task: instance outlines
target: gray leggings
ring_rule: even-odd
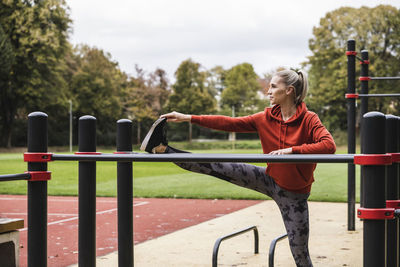
[[[242,163],[175,163],[182,168],[194,172],[210,175],[229,182],[239,186],[254,190],[264,194],[272,198],[277,204],[280,210],[288,236],[291,251],[297,266],[308,267],[312,266],[308,248],[309,230],[309,222],[308,205],[307,201],[309,194],[299,194],[288,191],[278,186],[273,179],[265,173],[265,167],[261,167]],[[184,152],[169,147],[168,146],[167,153]]]

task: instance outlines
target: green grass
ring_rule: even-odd
[[[134,197],[158,197],[228,199],[267,199],[267,197],[254,191],[239,187],[209,176],[188,172],[171,163],[134,162],[133,166],[134,178]],[[310,198],[313,201],[345,202],[347,198],[347,164],[319,164],[315,172],[315,180]],[[48,182],[48,195],[78,195],[78,162],[54,162],[47,164],[52,172],[52,180]],[[112,162],[98,162],[97,167],[97,196],[116,196],[117,189],[116,178],[116,164]],[[20,173],[26,170],[26,163],[23,162],[21,153],[1,153],[0,158],[0,174]],[[0,194],[26,194],[27,187],[25,181],[0,182]],[[225,150],[212,150],[212,153],[261,153],[260,149]],[[211,150],[192,150],[197,153],[211,153]],[[336,153],[346,153],[343,149]],[[262,166],[266,164],[256,164]]]

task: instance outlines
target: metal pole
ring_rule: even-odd
[[[363,219],[364,227],[363,236],[364,242],[363,257],[364,267],[368,267],[385,266],[385,220],[377,220]],[[382,165],[363,165],[364,190],[365,194],[364,205],[365,208],[386,208],[385,193],[385,183],[386,167]],[[369,112],[364,115],[363,119],[364,123],[362,135],[363,150],[365,154],[385,154],[385,115],[379,112]]]
[[[355,166],[353,163],[349,163],[348,166],[348,230],[351,231],[355,230]],[[355,130],[356,116],[356,112],[355,108],[356,100],[348,97],[347,102],[347,115],[348,137],[348,154],[355,154],[356,145]],[[355,54],[347,53],[347,60],[348,86],[347,91],[350,95],[355,93]],[[347,45],[347,52],[355,52],[355,40],[348,40]]]
[[[32,267],[41,266],[47,267],[47,181],[28,181],[28,266]],[[47,114],[40,112],[33,112],[28,115],[28,152],[47,152],[48,143],[47,142]],[[40,163],[28,162],[28,171],[47,171],[47,163]]]
[[[398,219],[397,222],[397,244],[396,242],[397,248],[397,266],[399,266],[400,264],[400,223]],[[400,117],[397,117],[397,153],[399,153],[400,151]],[[400,163],[394,163],[396,164],[398,168],[397,179],[397,199],[400,199]]]
[[[69,133],[69,142],[70,152],[72,152],[72,141],[73,137],[72,135],[73,131],[72,116],[72,100],[69,100],[69,129],[70,130]]]
[[[386,255],[387,261],[387,266],[397,266],[398,259],[397,250],[397,235],[398,237],[397,226],[398,220],[388,220],[386,227],[387,253]],[[386,115],[386,126],[385,130],[386,136],[386,153],[394,153],[398,152],[398,137],[399,133],[397,128],[398,118],[392,115]],[[386,187],[386,200],[398,200],[398,164],[394,164],[387,166]]]
[[[360,75],[362,77],[368,77],[369,75],[369,63],[368,65],[369,59],[369,55],[367,50],[362,50],[361,53],[361,57],[362,61]],[[367,97],[363,97],[362,99],[361,97],[360,118],[360,124],[361,132],[363,131],[362,126],[363,128],[363,121],[362,119],[364,114],[368,112],[368,99]],[[364,197],[365,199],[364,190],[364,182],[362,172],[363,171],[361,168],[360,190],[360,206],[363,207],[364,205]],[[362,80],[361,83],[361,94],[368,94],[368,81],[366,80]],[[363,146],[362,145],[362,138],[360,138],[361,146],[361,153],[365,153],[362,150]]]
[[[237,162],[272,163],[353,163],[356,155],[352,154],[300,154],[280,155],[258,154],[221,154],[185,153],[163,154],[133,153],[115,154],[82,155],[60,154],[52,154],[51,159],[59,161],[89,161],[87,162],[96,161],[142,162],[199,162],[203,163],[218,162]]]
[[[96,161],[91,162],[79,162],[79,245],[79,266],[96,266],[96,187]],[[79,120],[79,152],[96,152],[96,118],[92,116],[82,116]]]
[[[133,191],[133,181],[132,162],[117,162],[117,190],[118,212],[118,266],[126,266],[130,267],[133,266]],[[132,152],[132,121],[125,119],[117,120],[117,152]]]

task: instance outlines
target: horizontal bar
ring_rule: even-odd
[[[371,80],[400,80],[400,77],[370,77]]]
[[[218,265],[218,253],[221,242],[249,231],[253,230],[254,234],[254,242],[255,246],[254,249],[254,253],[257,254],[259,253],[259,237],[258,230],[256,226],[252,226],[245,229],[235,232],[219,238],[216,241],[214,245],[213,253],[212,258],[212,267],[217,267]]]
[[[253,230],[255,235],[255,238],[258,242],[258,230],[256,226],[253,226],[246,228],[230,234],[224,236],[217,239],[217,240],[215,243],[215,247],[219,246],[219,242],[220,243],[225,240],[235,237],[249,231]],[[258,246],[256,246],[255,249],[255,254],[259,253],[258,252]]]
[[[400,97],[400,93],[395,93],[393,94],[358,94],[358,97]]]
[[[353,163],[354,159],[354,154],[300,154],[280,155],[258,154],[210,154],[192,153],[157,154],[137,153],[130,154],[112,154],[90,155],[53,154],[52,159],[54,160],[69,161],[109,161],[130,162],[134,161],[139,162],[201,162],[205,163],[212,162],[245,162],[264,163],[268,162],[273,163]]]
[[[23,173],[19,174],[12,174],[0,175],[0,182],[5,181],[23,180],[28,180],[30,178],[30,174],[28,173]]]

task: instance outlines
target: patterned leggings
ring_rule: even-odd
[[[299,194],[288,191],[278,186],[273,179],[265,173],[265,167],[261,167],[242,163],[174,163],[184,169],[194,172],[210,175],[229,182],[239,186],[254,190],[264,194],[272,198],[277,204],[280,210],[288,236],[291,251],[297,266],[308,267],[313,266],[311,261],[308,248],[309,230],[309,222],[308,205],[307,201],[309,194]],[[185,152],[168,147],[165,153],[176,153]]]

